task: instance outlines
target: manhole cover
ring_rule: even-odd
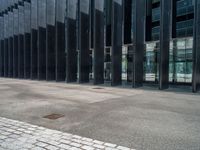
[[[105,88],[97,87],[95,88],[92,89],[103,89]]]
[[[63,117],[65,116],[61,114],[51,114],[46,116],[42,117],[44,118],[49,119],[51,120],[55,120]]]

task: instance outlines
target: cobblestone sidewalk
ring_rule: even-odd
[[[116,144],[107,143],[88,138],[61,132],[60,131],[52,130],[42,127],[37,126],[22,122],[8,119],[0,117],[0,150],[54,150],[96,150],[100,149],[109,150],[134,150],[129,148],[128,148],[116,145]]]

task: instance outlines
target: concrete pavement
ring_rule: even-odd
[[[11,119],[17,120],[44,127],[82,136],[123,146],[135,148],[139,150],[200,150],[200,94],[194,94],[186,90],[171,89],[166,91],[159,91],[151,88],[131,89],[114,88],[108,87],[59,83],[49,82],[5,79],[1,77],[0,82],[0,116]],[[64,116],[56,120],[51,120],[43,117],[51,114],[60,114]]]

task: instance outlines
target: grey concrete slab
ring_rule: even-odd
[[[182,149],[195,150],[200,150],[200,93],[194,94],[189,90],[185,89],[170,89],[166,91],[158,91],[151,88],[129,89],[108,87],[84,85],[47,82],[43,82],[23,80],[16,80],[1,78],[0,81],[0,116],[50,128],[81,136],[114,143],[128,147],[133,147],[139,150],[166,150],[178,150]],[[63,114],[65,116],[57,120],[49,120],[42,117],[53,113]],[[101,89],[96,89],[100,87]]]

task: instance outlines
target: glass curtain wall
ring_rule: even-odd
[[[144,81],[149,82],[151,82],[158,83],[159,79],[159,59],[158,61],[159,57],[159,47],[160,49],[159,42],[157,41],[153,42],[150,42],[146,44],[146,49],[144,59]]]
[[[193,25],[194,13],[193,15],[194,11],[194,0],[175,0],[177,1],[176,4],[176,19],[177,23],[176,24],[176,31],[177,37],[185,37],[192,36],[193,34]]]
[[[152,33],[151,37],[152,41],[154,41],[159,40],[160,36],[160,16],[161,12],[160,7],[160,0],[152,0]]]
[[[171,41],[170,48],[170,53],[169,76],[169,81],[173,83],[192,83],[192,77],[193,59],[192,53],[193,45],[193,38],[185,38],[181,39],[175,39]]]

